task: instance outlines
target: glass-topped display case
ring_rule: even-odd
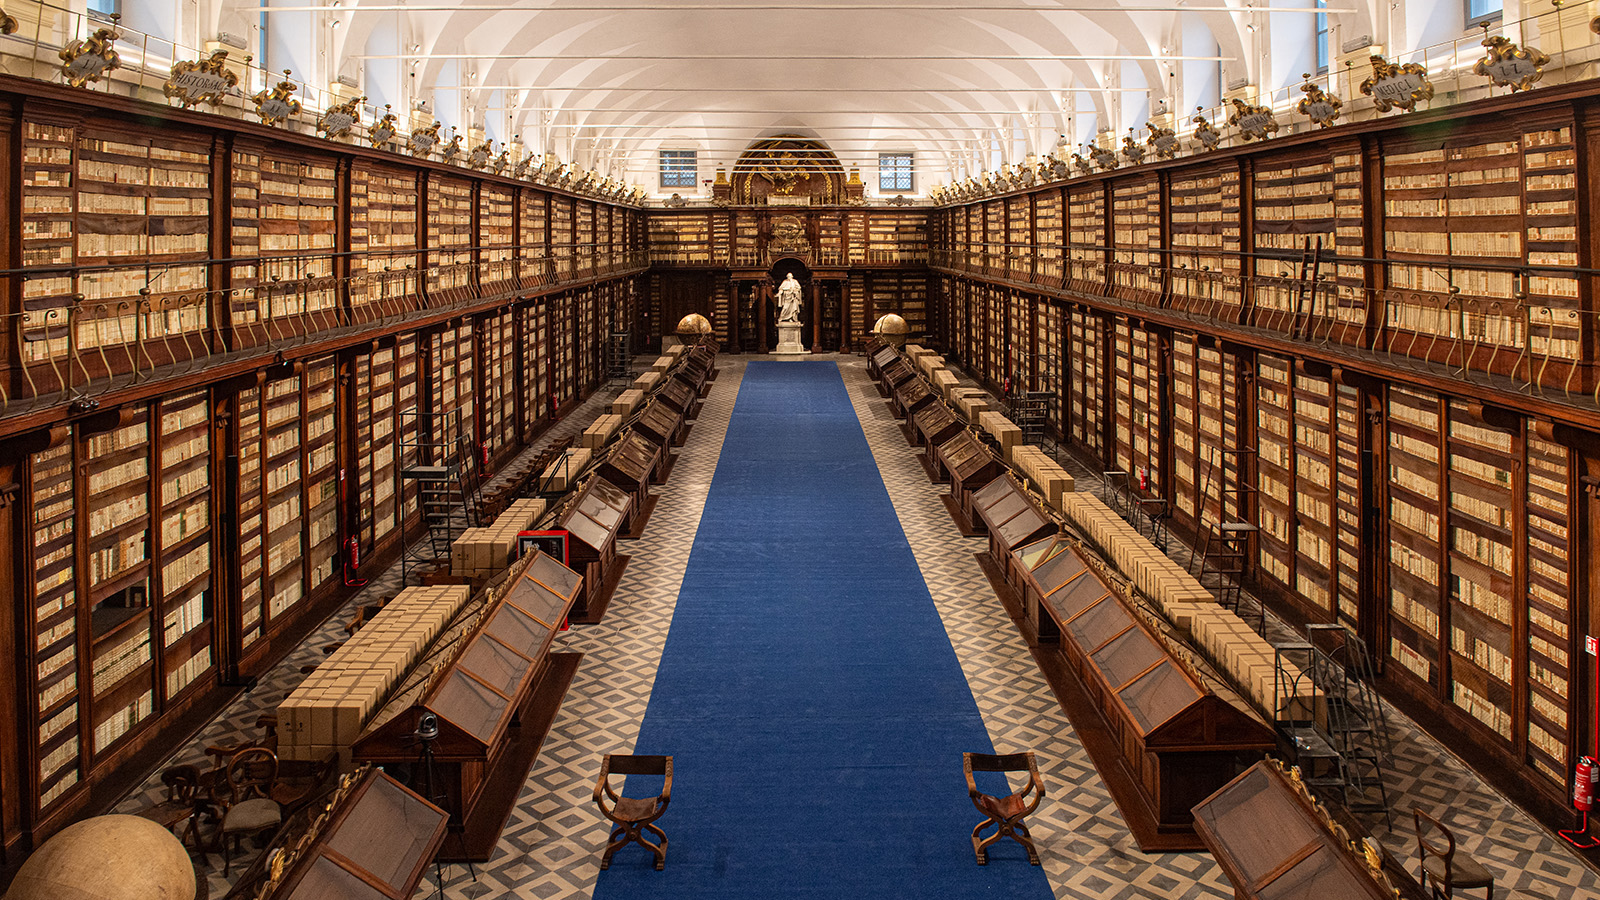
[[[1058,525],[1044,513],[1010,474],[992,481],[973,495],[974,520],[982,522],[990,537],[990,552],[996,564],[1003,569],[1008,583],[1017,584],[1017,578],[1011,570],[1011,550],[1057,531]]]
[[[417,777],[434,779],[433,791],[466,835],[466,855],[474,859],[487,859],[513,798],[499,797],[500,780],[521,782],[533,757],[522,763],[507,749],[529,740],[534,695],[548,678],[551,642],[583,591],[584,577],[541,551],[537,551],[505,581],[490,586],[484,602],[469,605],[434,644],[434,651],[422,659],[352,745],[354,760],[389,765],[418,764],[425,718],[432,717],[437,731],[426,743],[432,764],[414,772],[413,787],[418,787]],[[506,773],[496,767],[520,765],[523,771]]]
[[[1078,547],[1054,536],[1020,547],[1011,557],[1042,620],[1049,619],[1083,701],[1073,713],[1074,723],[1142,850],[1199,849],[1190,808],[1276,746],[1272,728],[1214,672],[1154,620],[1134,613]]]
[[[663,461],[663,448],[636,430],[629,430],[611,448],[600,464],[598,472],[599,476],[630,495],[633,501],[624,527],[631,530],[639,518],[644,515],[649,498],[649,487],[660,471]]]
[[[924,444],[931,448],[937,447],[954,437],[956,433],[965,430],[965,425],[945,404],[936,402],[923,405],[912,417],[911,437],[913,444]]]
[[[558,517],[557,527],[567,530],[572,538],[569,550],[569,563],[584,576],[585,589],[576,601],[572,614],[575,620],[599,619],[615,585],[615,577],[621,573],[615,545],[633,506],[632,496],[602,478],[591,478]]]
[[[633,428],[643,434],[664,449],[681,442],[679,438],[684,419],[684,413],[668,404],[652,400],[633,423]]]

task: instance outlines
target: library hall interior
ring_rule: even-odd
[[[1600,0],[0,0],[0,664],[0,897],[4,900],[1600,900],[1600,608]]]

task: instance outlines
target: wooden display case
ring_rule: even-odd
[[[309,823],[299,840],[281,850],[273,868],[280,873],[267,879],[255,895],[260,900],[402,900],[412,897],[430,862],[446,840],[449,814],[379,769],[368,767],[350,775],[330,799],[328,809]]]
[[[460,836],[459,845],[443,847],[446,858],[488,860],[577,665],[575,655],[549,653],[554,635],[583,592],[585,577],[538,551],[505,582],[491,588],[481,604],[470,605],[434,644],[435,651],[421,660],[352,746],[355,761],[412,767],[411,786],[437,798]],[[439,732],[431,742],[432,774],[421,758],[417,733],[424,716],[433,716]]]
[[[651,499],[649,488],[663,466],[664,448],[636,430],[629,430],[614,444],[600,464],[598,475],[631,496],[632,504],[623,528],[635,535],[641,530],[639,526],[648,512]]]
[[[911,433],[913,445],[926,445],[931,453],[933,449],[942,445],[966,428],[965,423],[943,403],[935,402],[924,405],[911,416]]]
[[[616,553],[616,541],[632,512],[633,502],[629,494],[600,478],[590,478],[558,517],[557,526],[568,531],[572,539],[569,551],[569,564],[583,575],[585,588],[573,603],[572,616],[575,621],[599,622],[627,560]]]
[[[902,380],[893,386],[889,400],[892,413],[898,418],[909,418],[926,405],[938,403],[939,398],[921,377],[915,376]]]
[[[1336,833],[1329,815],[1298,780],[1298,771],[1286,775],[1278,762],[1264,759],[1196,805],[1193,811],[1196,831],[1234,886],[1236,900],[1319,900],[1336,897],[1346,900],[1394,900],[1398,883],[1406,900],[1423,896],[1391,859],[1376,868],[1352,848],[1342,825]]]
[[[1033,582],[1043,593],[1041,614],[1053,618],[1078,691],[1067,709],[1142,851],[1149,852],[1201,848],[1189,809],[1235,777],[1241,769],[1274,748],[1277,740],[1270,726],[1242,699],[1170,637],[1135,615],[1074,549],[1043,541],[1013,558],[1017,565],[1038,573]]]
[[[670,453],[670,447],[682,444],[685,427],[684,414],[668,403],[661,402],[657,399],[651,401],[633,422],[632,427],[658,445],[664,454]],[[663,458],[661,472],[663,477],[668,460]]]
[[[1006,471],[1004,463],[980,440],[970,431],[962,430],[947,441],[937,446],[934,452],[937,463],[936,474],[949,479],[951,486],[950,495],[955,505],[952,512],[960,511],[970,527],[982,526],[972,506],[972,494],[993,481]]]
[[[692,419],[698,416],[701,405],[696,389],[686,380],[676,376],[667,380],[656,397],[657,402],[665,403],[677,411],[684,420]]]
[[[1011,550],[1059,531],[1058,525],[1039,508],[1027,491],[1011,474],[995,479],[971,495],[974,522],[981,522],[989,536],[989,551],[996,564],[1001,567],[1008,582],[1016,585],[1018,578],[1012,567]]]

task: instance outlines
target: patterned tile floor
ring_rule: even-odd
[[[1038,753],[1051,794],[1034,819],[1044,865],[1057,897],[1072,900],[1142,898],[1229,898],[1233,890],[1211,858],[1203,853],[1145,855],[1136,849],[1097,773],[973,556],[985,543],[958,536],[939,497],[947,488],[932,485],[866,374],[864,360],[835,356],[843,377],[901,522],[998,750],[1032,748]],[[742,377],[743,358],[723,356],[718,376],[642,537],[626,545],[631,561],[603,623],[563,633],[556,648],[585,654],[581,667],[491,861],[477,868],[475,881],[461,865],[445,868],[446,898],[589,898],[606,829],[589,797],[601,754],[631,750],[645,710],[689,554]],[[1397,755],[1387,783],[1395,810],[1417,805],[1445,816],[1469,849],[1499,875],[1496,897],[1547,898],[1600,895],[1597,874],[1415,726],[1391,711],[1390,724]],[[173,761],[192,761],[206,744],[249,729],[258,711],[270,709],[298,682],[298,666],[319,656],[318,646],[332,639],[348,614],[341,611],[252,691],[233,704]],[[594,418],[619,387],[599,393],[542,440],[539,447],[572,435]],[[1410,827],[1397,816],[1395,830],[1376,829],[1390,851],[1409,862],[1415,853]],[[373,582],[350,606],[397,586],[397,571]],[[149,784],[122,804],[126,810],[146,803],[158,786]],[[1082,488],[1097,485],[1095,476],[1069,460]],[[213,896],[220,896],[227,882],[213,873]],[[418,894],[437,890],[429,879]]]

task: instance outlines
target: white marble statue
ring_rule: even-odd
[[[789,273],[778,289],[776,297],[778,308],[778,323],[800,323],[800,316],[802,296],[802,288],[793,273]]]

